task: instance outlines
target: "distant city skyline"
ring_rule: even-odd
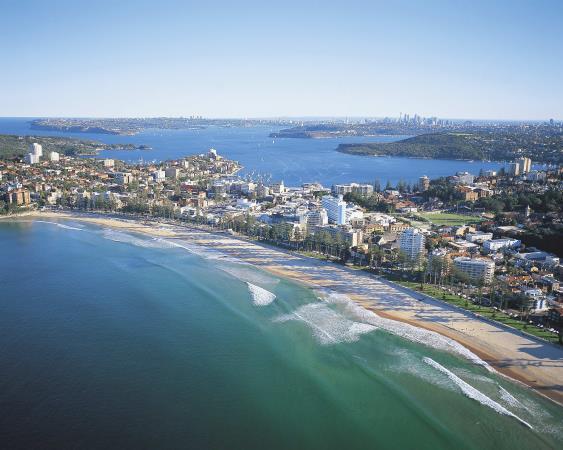
[[[447,119],[474,120],[563,120],[563,30],[559,23],[563,13],[561,1],[509,1],[460,3],[451,1],[414,2],[351,1],[344,4],[328,2],[286,2],[276,5],[253,1],[204,3],[164,0],[157,3],[144,0],[113,3],[105,0],[90,2],[21,0],[7,2],[2,6],[3,28],[0,50],[4,63],[0,76],[0,117],[174,117],[196,115],[212,118],[327,118],[398,117],[400,112]]]

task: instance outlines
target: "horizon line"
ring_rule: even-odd
[[[76,115],[78,116],[54,115],[18,116],[0,115],[0,119],[101,119],[186,119],[192,117],[201,117],[201,120],[305,120],[309,121],[316,120],[370,120],[399,119],[400,116],[380,116],[358,115],[340,115],[328,116],[317,115],[292,116],[288,115],[270,116],[206,116],[194,114],[188,116],[182,115],[178,116],[170,115],[123,116],[88,116]],[[514,119],[492,118],[465,118],[443,117],[436,115],[420,115],[414,112],[410,117],[418,116],[424,118],[434,117],[441,120],[461,121],[508,122],[518,122],[522,123],[537,122],[548,122],[552,120],[556,122],[562,122],[563,120],[554,117],[539,119]]]

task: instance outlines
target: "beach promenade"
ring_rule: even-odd
[[[429,299],[365,272],[352,269],[344,266],[299,255],[252,241],[241,239],[224,232],[210,232],[198,229],[168,224],[146,224],[138,221],[75,213],[42,212],[28,215],[27,219],[64,219],[77,220],[166,239],[181,246],[197,246],[212,250],[258,267],[269,272],[304,284],[312,288],[347,296],[357,304],[375,313],[380,319],[377,325],[393,332],[393,320],[415,326],[419,330],[404,337],[421,341],[437,338],[437,333],[462,345],[501,373],[526,384],[558,403],[563,404],[563,348],[536,340],[523,334],[481,319],[469,313],[436,300]],[[456,348],[444,340],[442,347]]]

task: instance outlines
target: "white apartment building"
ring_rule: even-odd
[[[43,156],[42,146],[40,144],[36,143],[32,143],[29,147],[30,152],[39,158],[42,156]]]
[[[37,155],[33,153],[28,153],[25,157],[26,164],[27,163],[31,165],[32,164],[36,164],[40,162],[40,157]]]
[[[476,282],[480,281],[486,284],[490,283],[493,280],[495,265],[492,260],[477,258],[463,257],[454,258],[454,267],[468,276],[471,281]]]
[[[467,233],[465,237],[468,242],[475,243],[482,243],[486,241],[494,239],[493,238],[493,233],[490,233],[479,231],[472,233]]]
[[[320,208],[322,209],[312,211],[308,211],[305,216],[306,220],[306,223],[308,227],[320,226],[324,226],[328,224],[328,216],[327,212],[324,208]]]
[[[166,177],[166,174],[164,170],[157,170],[152,173],[152,174],[154,181],[157,182],[164,181]]]
[[[425,248],[425,236],[420,230],[413,228],[409,228],[402,233],[400,237],[399,243],[399,247],[400,251],[404,253],[407,257],[413,260],[420,258],[424,252]]]
[[[51,162],[58,162],[60,159],[60,154],[58,152],[54,152],[54,151],[50,153],[49,157]]]
[[[356,193],[365,196],[371,195],[374,191],[373,185],[367,184],[349,183],[351,184],[336,184],[332,186],[332,192],[336,195],[344,195],[348,193]]]
[[[475,176],[467,172],[457,172],[455,176],[452,177],[453,182],[457,184],[471,185],[475,182],[474,181]]]
[[[113,168],[114,166],[114,160],[112,159],[104,159],[103,162],[103,167],[106,168]]]
[[[326,211],[328,216],[329,222],[335,223],[339,225],[342,225],[346,223],[346,207],[347,203],[343,199],[341,194],[337,197],[327,195],[322,197],[321,204],[322,202],[322,206]]]
[[[483,247],[485,251],[489,252],[495,252],[506,248],[511,249],[516,248],[521,245],[521,240],[511,239],[491,239],[493,240],[488,240],[483,243]]]

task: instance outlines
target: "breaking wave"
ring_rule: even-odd
[[[83,228],[76,227],[74,226],[66,225],[58,222],[54,222],[42,220],[36,220],[35,222],[50,224],[55,225],[61,228],[66,229],[81,231],[83,231]]]
[[[214,260],[237,261],[221,252],[220,251],[204,247],[200,245],[177,240],[165,240],[171,247],[181,248],[197,256],[201,257],[205,259]]]
[[[301,321],[310,327],[315,338],[323,345],[329,345],[344,342],[353,342],[358,341],[361,335],[376,330],[375,326],[369,324],[353,321],[346,318],[326,305],[321,303],[312,303],[301,306],[293,312],[279,317],[275,320],[279,322],[296,321]]]
[[[347,315],[357,320],[413,342],[458,355],[476,364],[484,367],[491,372],[495,372],[492,367],[464,346],[449,338],[432,331],[416,327],[412,325],[378,316],[375,312],[368,310],[352,301],[348,296],[330,291],[323,290],[316,293],[328,303],[339,305]]]
[[[270,304],[275,300],[276,296],[275,294],[265,289],[251,283],[247,282],[248,288],[253,300],[253,303],[258,306],[266,306]]]
[[[175,246],[170,242],[161,238],[142,239],[131,234],[113,230],[109,229],[105,229],[103,232],[103,237],[106,239],[111,240],[115,242],[119,242],[145,248],[172,248]]]
[[[520,418],[487,396],[464,381],[456,375],[429,357],[424,357],[423,361],[443,373],[454,383],[460,388],[464,395],[494,410],[500,414],[512,417],[514,418],[524,425],[531,429],[533,428],[529,423]]]

